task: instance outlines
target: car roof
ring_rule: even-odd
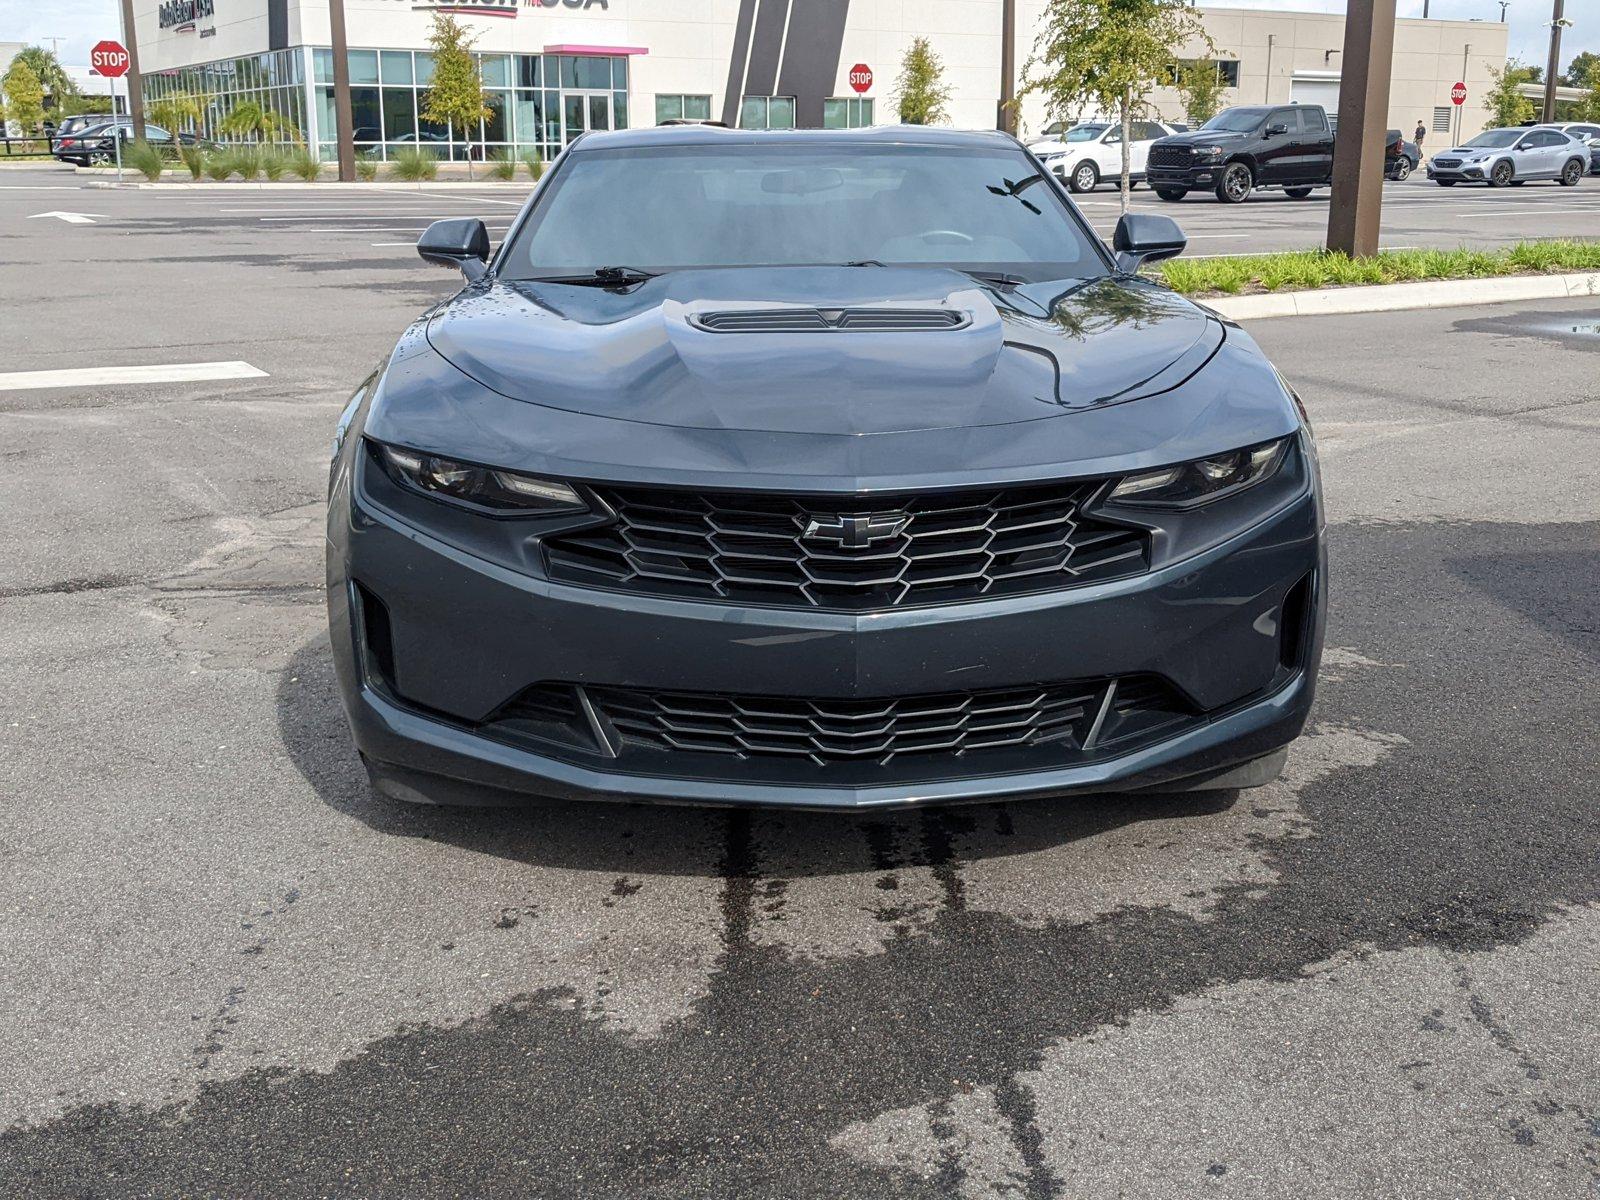
[[[886,126],[841,130],[802,129],[794,130],[744,130],[705,125],[665,126],[589,133],[573,144],[569,152],[664,146],[769,146],[777,144],[849,145],[912,145],[972,148],[1017,147],[1021,144],[1009,135],[991,130],[957,130],[919,126]]]

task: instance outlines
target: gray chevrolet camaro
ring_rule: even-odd
[[[1166,217],[1127,216],[1108,250],[1037,160],[1004,135],[901,128],[773,133],[682,127],[584,136],[560,158],[493,254],[481,222],[441,221],[421,239],[422,257],[463,270],[465,288],[422,316],[354,395],[337,428],[328,527],[328,599],[336,667],[356,743],[378,791],[397,799],[462,804],[573,798],[850,808],[1123,791],[1245,787],[1271,781],[1307,718],[1320,653],[1328,570],[1313,438],[1296,397],[1245,332],[1135,273],[1139,264],[1181,252],[1184,237]]]

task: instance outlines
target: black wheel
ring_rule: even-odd
[[[1098,169],[1093,162],[1085,161],[1073,168],[1069,178],[1069,186],[1074,193],[1083,193],[1091,191],[1098,185],[1099,179]]]
[[[1505,159],[1496,163],[1490,172],[1489,183],[1490,187],[1504,187],[1513,183],[1514,169],[1511,163]]]
[[[1180,202],[1187,196],[1187,189],[1177,188],[1159,188],[1155,189],[1157,195],[1161,200],[1169,202]]]
[[[1584,173],[1584,165],[1579,159],[1572,159],[1565,165],[1559,178],[1559,182],[1562,186],[1573,187],[1578,185]]]
[[[1313,189],[1310,187],[1294,187],[1285,189],[1285,194],[1292,199],[1299,200],[1307,198],[1311,193]]]
[[[1254,187],[1253,177],[1249,167],[1245,163],[1236,162],[1229,164],[1224,170],[1215,190],[1218,198],[1221,202],[1233,204],[1241,203],[1248,199]]]
[[[1394,167],[1391,177],[1394,181],[1404,181],[1408,179],[1413,169],[1413,165],[1408,157],[1402,156]]]
[[[1442,187],[1453,187],[1458,180],[1441,178],[1436,180],[1437,184]]]

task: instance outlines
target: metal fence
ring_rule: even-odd
[[[22,138],[0,137],[0,146],[3,146],[3,152],[0,156],[6,158],[24,156],[48,155],[51,151],[51,141],[45,138]]]

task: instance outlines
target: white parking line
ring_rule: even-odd
[[[194,382],[267,377],[267,373],[242,361],[204,363],[78,368],[58,370],[0,373],[0,391],[142,384]]]
[[[415,221],[425,223],[432,219],[428,214],[420,213],[413,217],[403,213],[385,213],[352,212],[321,215],[259,217],[258,221],[266,223],[276,223],[325,220],[338,221],[356,219]],[[504,223],[504,215],[500,218],[494,218],[491,214],[478,217],[486,222],[497,221]],[[470,219],[470,217],[461,217],[456,219]]]

